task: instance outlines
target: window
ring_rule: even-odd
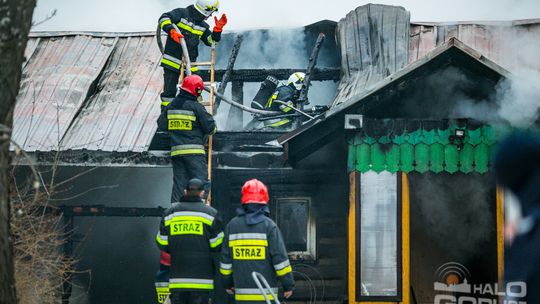
[[[308,198],[281,198],[277,200],[277,223],[280,228],[283,238],[291,259],[314,259],[315,255],[315,226],[311,211],[311,200]]]
[[[396,174],[385,172],[378,173],[371,171],[360,174],[360,215],[359,227],[360,234],[358,239],[360,252],[358,264],[360,276],[358,290],[361,300],[399,300],[401,286],[400,275],[400,241],[398,225],[399,212],[398,201],[398,182]]]

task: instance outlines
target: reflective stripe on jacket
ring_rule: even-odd
[[[184,36],[191,61],[195,62],[198,56],[199,40],[210,47],[213,41],[219,42],[221,38],[221,33],[210,31],[209,26],[204,20],[204,16],[197,11],[192,4],[185,8],[178,8],[166,13],[162,14],[158,22],[161,28],[169,35],[174,23]],[[161,66],[175,71],[179,71],[182,57],[182,47],[168,36],[165,46],[164,53],[161,62]]]
[[[215,133],[217,129],[214,119],[198,101],[195,96],[181,90],[180,94],[165,108],[158,120],[158,130],[168,130],[170,136],[171,156],[175,157],[189,155],[205,155],[205,150],[204,146],[205,140],[205,136]]]
[[[224,236],[221,220],[216,210],[204,204],[199,197],[182,197],[180,202],[175,204],[164,212],[156,238],[156,243],[160,249],[171,254],[171,262],[168,287],[171,291],[176,289],[187,290],[213,290],[214,269],[218,269],[214,262],[216,256],[220,251]]]
[[[291,106],[296,108],[297,104],[298,94],[295,89],[290,86],[279,86],[270,98],[267,103],[265,107],[266,110],[275,111],[280,111],[284,113],[294,113],[293,109],[275,101],[278,100]],[[292,121],[291,119],[287,118],[268,120],[264,122],[264,126],[272,128],[281,128],[288,127]]]
[[[258,289],[251,275],[253,271],[261,273],[266,279],[271,287],[277,292],[277,284],[279,279],[285,291],[294,289],[294,281],[291,267],[280,231],[276,224],[269,217],[257,224],[248,225],[245,220],[245,216],[237,216],[227,225],[223,242],[220,261],[220,273],[223,278],[227,288],[234,287],[235,291],[235,300],[243,302],[264,302],[264,298]]]

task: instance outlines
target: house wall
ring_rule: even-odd
[[[435,280],[446,279],[445,273],[440,271],[439,267],[448,263],[458,263],[464,266],[471,274],[467,279],[470,284],[493,284],[498,282],[497,206],[496,191],[492,176],[488,174],[457,174],[410,173],[411,221],[411,287],[414,292],[417,303],[434,303],[434,297],[438,292],[434,291],[433,286]]]
[[[375,301],[382,301],[386,303],[434,303],[434,297],[438,294],[449,294],[434,290],[434,282],[448,283],[450,274],[458,274],[460,284],[466,278],[469,284],[496,284],[502,273],[502,221],[503,205],[501,193],[497,191],[490,174],[468,173],[420,173],[416,172],[398,173],[398,195],[398,235],[400,246],[397,251],[398,277],[401,281],[401,292],[400,300],[393,300],[389,298],[360,296],[361,284],[360,254],[365,250],[359,241],[361,230],[361,204],[371,204],[362,200],[361,176],[359,172],[350,172],[349,238],[349,303],[369,303]],[[466,269],[467,275],[462,275],[455,269]]]
[[[268,185],[270,197],[270,206],[273,218],[275,219],[276,210],[276,199],[283,198],[306,197],[311,198],[313,217],[316,224],[316,260],[291,260],[297,283],[297,287],[291,301],[306,301],[315,296],[320,301],[342,301],[344,297],[346,288],[346,227],[347,187],[343,177],[330,172],[283,169],[257,170],[249,169],[217,169],[215,173],[215,181],[213,185],[214,207],[222,211],[225,223],[235,216],[235,210],[240,206],[241,188],[245,181],[252,178],[256,178]],[[304,276],[308,276],[312,283],[308,282]],[[310,290],[316,287],[316,291]]]
[[[286,164],[278,166],[271,162],[273,168],[261,167],[265,162],[258,162],[260,167],[240,168],[226,165],[236,159],[232,157],[218,157],[218,164],[213,173],[213,206],[222,212],[225,223],[235,216],[235,210],[240,206],[241,188],[247,179],[256,178],[267,184],[269,190],[271,214],[274,219],[276,215],[276,199],[283,198],[306,197],[311,199],[312,212],[316,227],[316,256],[314,260],[296,260],[291,256],[291,261],[295,272],[296,288],[293,297],[287,303],[306,302],[312,300],[324,302],[342,303],[346,299],[347,279],[347,228],[348,186],[346,170],[346,150],[343,142],[333,142],[321,147],[309,157],[296,165],[293,169]],[[232,140],[222,141],[217,145],[228,143]],[[264,158],[264,153],[259,153],[260,159]]]

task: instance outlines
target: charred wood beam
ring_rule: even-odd
[[[228,113],[227,118],[227,130],[240,130],[243,126],[243,111],[236,107],[231,106]],[[243,104],[244,98],[243,90],[244,84],[243,82],[232,82],[232,99],[242,104]]]
[[[315,68],[320,50],[326,36],[322,33],[320,33],[310,56],[308,66],[306,70],[306,73],[298,102],[300,103],[300,109],[303,110],[304,103],[309,105],[308,98],[308,93],[310,84]]]
[[[229,81],[234,82],[263,82],[269,74],[279,79],[287,79],[293,72],[306,72],[306,69],[238,69],[232,71]],[[340,77],[340,68],[315,68],[312,76],[311,81],[338,81]],[[215,70],[215,81],[222,81],[226,70]],[[197,73],[207,82],[210,78],[210,74],[209,70],[201,70]]]
[[[237,57],[243,40],[243,35],[238,35],[231,51],[231,55],[230,55],[227,67],[224,73],[218,89],[217,91],[223,95],[225,91],[233,70],[235,62]],[[220,104],[221,98],[217,97],[214,104],[214,112],[216,114]]]
[[[166,209],[161,207],[151,208],[127,207],[109,207],[102,205],[86,205],[84,206],[60,206],[59,208],[65,216],[71,217],[78,216],[96,216],[119,217],[161,217]]]

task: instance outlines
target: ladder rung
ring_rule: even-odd
[[[209,62],[191,62],[191,65],[194,66],[208,66],[212,65],[212,62],[208,61]]]
[[[204,102],[199,102],[204,106],[210,106],[210,102],[208,101],[202,101]]]

